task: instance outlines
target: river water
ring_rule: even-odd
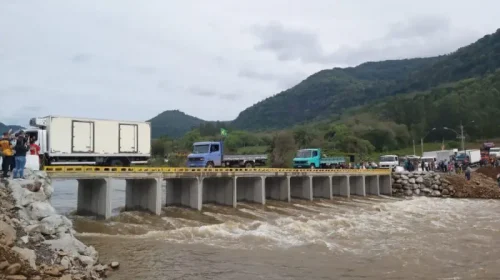
[[[118,180],[113,183],[113,206],[116,216],[105,222],[72,216],[81,240],[96,247],[103,262],[120,261],[121,268],[111,274],[110,279],[271,279],[476,279],[500,279],[500,201],[425,198],[401,199],[386,197],[374,197],[307,201],[295,200],[290,203],[271,201],[265,206],[248,203],[239,203],[237,209],[222,206],[208,205],[200,212],[184,208],[166,207],[161,217],[135,212],[118,213],[125,201],[124,182]],[[55,191],[52,201],[58,212],[69,213],[76,208],[76,182],[72,181],[54,182]]]

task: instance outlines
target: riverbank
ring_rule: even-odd
[[[51,203],[51,197],[54,190],[51,181],[44,172],[34,172],[26,170],[26,180],[19,181],[10,179],[2,180],[0,184],[0,268],[1,274],[6,275],[6,279],[18,280],[29,279],[100,279],[106,276],[112,268],[117,269],[119,264],[115,262],[108,265],[99,264],[98,252],[91,246],[87,246],[75,237],[72,222],[64,216],[57,214]]]
[[[405,196],[409,197],[414,196],[445,197],[458,198],[471,198],[500,199],[500,189],[495,181],[490,176],[484,175],[485,170],[477,170],[481,172],[472,172],[470,181],[466,180],[464,174],[453,174],[430,172],[400,172],[392,174],[393,185],[392,190],[394,196]]]

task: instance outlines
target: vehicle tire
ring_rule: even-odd
[[[253,168],[254,167],[252,162],[246,162],[245,164],[245,168]]]
[[[124,164],[122,160],[118,159],[113,159],[112,161],[111,159],[110,165],[113,166],[119,167],[124,166]]]
[[[315,169],[316,168],[314,164],[311,164],[310,167],[310,169]]]
[[[213,162],[209,162],[206,164],[206,168],[214,168],[214,166]]]

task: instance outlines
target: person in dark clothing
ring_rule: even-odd
[[[3,135],[2,139],[0,141],[0,150],[2,153],[2,165],[3,177],[6,178],[8,177],[8,172],[12,170],[13,160],[14,162],[13,152],[13,148],[11,144],[9,132],[5,132]]]
[[[26,155],[29,150],[29,146],[28,142],[23,133],[21,133],[18,137],[16,143],[14,147],[15,153],[15,168],[13,172],[13,178],[16,179],[24,179],[24,170],[26,163]]]

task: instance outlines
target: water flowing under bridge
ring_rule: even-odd
[[[214,203],[236,207],[239,201],[248,201],[262,204],[266,204],[266,199],[289,201],[293,198],[312,200],[316,198],[332,199],[334,195],[348,197],[352,195],[364,196],[369,195],[392,195],[391,174],[389,169],[288,169],[266,168],[218,168],[214,169],[200,168],[127,167],[67,166],[49,166],[44,168],[51,180],[63,180],[76,179],[78,183],[77,213],[83,215],[92,215],[106,219],[111,216],[111,179],[126,180],[125,210],[141,209],[147,210],[157,215],[161,214],[162,202],[162,184],[166,181],[166,205],[179,205],[201,210],[204,203]]]

